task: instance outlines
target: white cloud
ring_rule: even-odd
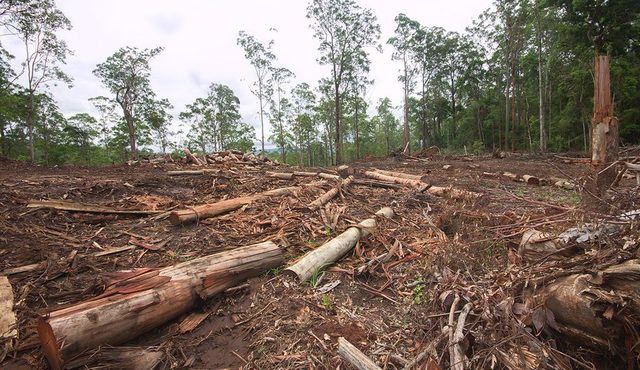
[[[188,104],[204,94],[210,83],[228,84],[240,98],[242,117],[256,127],[256,134],[260,137],[257,99],[250,93],[249,86],[254,80],[254,72],[236,41],[238,31],[244,30],[265,42],[273,37],[279,66],[287,67],[297,75],[296,82],[307,82],[314,87],[320,78],[327,76],[328,69],[317,64],[317,43],[312,34],[306,14],[307,1],[298,0],[246,1],[198,0],[113,0],[107,1],[59,0],[57,4],[74,25],[73,30],[60,34],[74,52],[64,69],[75,79],[73,89],[54,87],[53,92],[63,112],[68,115],[85,111],[95,113],[86,99],[108,93],[92,73],[93,68],[121,47],[130,46],[145,48],[162,46],[166,49],[152,62],[151,84],[158,96],[169,99],[175,107],[174,117]],[[453,0],[447,1],[425,0],[361,0],[360,5],[374,9],[382,28],[382,45],[392,35],[395,27],[394,17],[401,12],[427,26],[440,26],[449,30],[462,32],[479,13],[490,6],[491,0]],[[400,103],[401,87],[397,80],[399,65],[391,60],[391,48],[385,44],[383,55],[373,51],[371,73],[376,82],[366,97],[374,104],[383,96],[389,96],[396,105]],[[13,51],[20,60],[19,48]],[[269,28],[276,28],[278,32],[270,32]]]

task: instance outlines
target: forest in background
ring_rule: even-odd
[[[88,98],[100,114],[81,113],[65,117],[48,88],[55,84],[73,84],[73,79],[63,71],[65,62],[71,51],[58,33],[73,26],[52,0],[0,1],[0,24],[5,31],[0,41],[15,37],[25,46],[23,55],[12,55],[5,49],[0,50],[0,153],[6,157],[47,165],[71,164],[94,165],[117,163],[158,152],[171,154],[186,146],[197,153],[228,149],[265,151],[272,143],[278,149],[268,154],[290,164],[318,166],[347,162],[370,156],[386,155],[406,147],[413,152],[435,145],[442,149],[482,152],[489,150],[520,151],[589,151],[593,94],[593,56],[607,53],[611,58],[611,82],[622,145],[640,143],[640,3],[636,0],[496,0],[491,8],[479,15],[463,34],[421,24],[406,14],[397,14],[395,33],[382,36],[375,13],[351,0],[311,0],[306,15],[318,44],[317,61],[331,72],[317,81],[297,82],[293,66],[281,66],[273,50],[274,41],[262,40],[239,29],[237,42],[255,71],[251,88],[259,103],[260,120],[256,130],[240,116],[240,100],[229,86],[212,81],[206,95],[179,109],[177,117],[171,116],[172,102],[155,94],[148,81],[152,71],[148,62],[163,51],[162,47],[143,49],[124,46],[92,71],[109,95]],[[391,45],[398,68],[398,88],[403,90],[404,100],[395,102],[386,97],[374,102],[366,101],[367,89],[375,83],[376,71],[371,69],[370,54],[380,52],[382,42]],[[265,138],[266,124],[271,125],[271,135]],[[183,141],[177,142],[178,131],[185,133]]]

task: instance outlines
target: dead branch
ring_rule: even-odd
[[[338,353],[341,357],[355,368],[359,370],[383,370],[379,367],[371,360],[358,349],[343,337],[338,337]]]
[[[309,204],[309,208],[313,210],[317,209],[321,207],[332,199],[343,189],[347,188],[354,180],[353,176],[350,176],[344,180],[336,187],[329,190]]]

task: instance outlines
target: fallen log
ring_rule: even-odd
[[[165,212],[161,210],[131,210],[117,209],[109,207],[99,206],[65,201],[49,200],[32,200],[28,203],[27,208],[49,208],[68,211],[92,213],[123,214],[136,214],[140,215],[157,214]]]
[[[331,180],[336,180],[342,178],[338,175],[337,175],[326,173],[322,173],[322,172],[318,174],[318,176],[324,179]]]
[[[347,340],[343,337],[338,337],[338,353],[341,357],[355,368],[359,370],[383,370],[378,366],[370,359],[365,355],[357,348]]]
[[[483,194],[450,187],[431,186],[426,191],[431,194],[442,197],[448,197],[454,199],[467,199],[471,200],[476,199],[482,196]]]
[[[519,182],[522,180],[516,174],[509,172],[503,172],[502,174],[503,176],[508,178],[515,182]]]
[[[267,171],[266,173],[269,177],[287,180],[289,180],[293,179],[294,175],[293,173],[289,173],[271,172]]]
[[[167,174],[170,176],[193,175],[202,175],[206,173],[214,172],[213,170],[209,170],[203,169],[201,170],[177,170],[167,171]]]
[[[298,171],[294,171],[293,174],[294,176],[309,177],[313,177],[318,176],[318,172],[312,172]]]
[[[410,174],[399,172],[389,171],[377,169],[374,169],[374,171],[379,173],[385,175],[401,178],[410,179],[425,182],[426,184],[427,180],[427,176],[425,176]]]
[[[353,184],[356,185],[360,185],[373,187],[377,187],[391,189],[401,189],[402,187],[403,186],[390,182],[383,181],[368,179],[354,179]]]
[[[420,180],[413,179],[402,177],[398,177],[381,173],[377,171],[365,171],[364,175],[367,177],[382,181],[385,181],[405,185],[412,187],[419,190],[419,191],[423,191],[427,189],[429,185]]]
[[[200,205],[185,209],[173,211],[169,214],[169,221],[174,225],[178,225],[196,221],[207,218],[213,217],[236,210],[257,200],[273,196],[279,196],[292,194],[300,189],[300,187],[287,187],[268,191],[254,195],[230,199],[208,204]]]
[[[529,184],[530,185],[536,185],[536,186],[540,185],[540,180],[538,177],[530,175],[523,175],[522,177],[525,183]]]
[[[308,209],[315,210],[321,207],[335,197],[341,190],[350,186],[354,179],[353,176],[349,176],[349,177],[342,181],[338,186],[333,188],[329,190],[309,204]]]
[[[324,267],[333,263],[339,259],[352,249],[361,238],[367,236],[372,229],[376,227],[376,222],[375,218],[370,218],[364,220],[355,226],[349,227],[346,231],[317,248],[307,254],[294,264],[286,269],[285,272],[296,275],[302,281],[306,281],[314,274]],[[393,217],[393,210],[388,207],[384,207],[374,214],[388,218]]]
[[[201,160],[196,157],[192,154],[188,148],[184,148],[183,151],[185,154],[187,161],[187,163],[192,163],[198,165],[202,165]]]
[[[353,175],[355,174],[355,170],[346,165],[342,165],[338,167],[337,167],[336,171],[338,172],[339,176],[343,178],[347,178],[348,176]]]
[[[11,284],[6,276],[0,276],[0,343],[6,339],[9,339],[17,337],[17,323],[15,313],[13,310],[14,302],[14,297]]]
[[[109,285],[103,294],[92,299],[50,311],[39,318],[37,327],[42,349],[51,367],[55,370],[63,368],[65,364],[84,352],[105,345],[118,345],[134,338],[177,317],[193,308],[199,299],[206,299],[266,270],[278,266],[282,263],[282,252],[274,242],[264,242],[199,258],[161,269],[141,269],[117,274],[113,283]]]

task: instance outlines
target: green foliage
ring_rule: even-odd
[[[322,297],[322,303],[325,310],[330,311],[334,308],[333,307],[331,303],[331,297],[328,295],[330,294],[323,294]]]
[[[417,284],[414,288],[412,292],[412,300],[415,305],[419,305],[426,302],[426,297],[424,296],[425,290],[425,283],[423,279],[419,278],[417,282]]]

